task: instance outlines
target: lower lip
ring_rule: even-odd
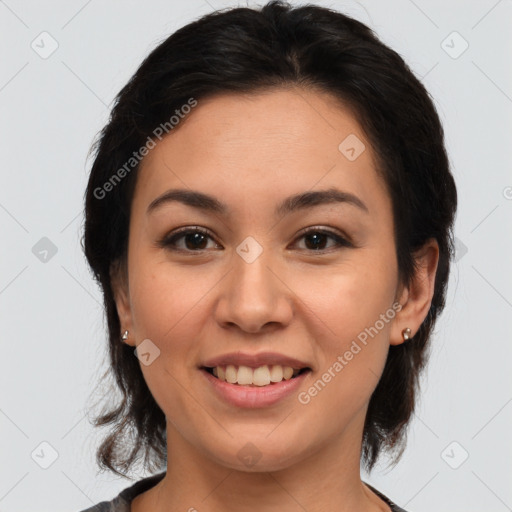
[[[201,372],[211,384],[218,395],[227,402],[237,407],[246,408],[258,408],[270,406],[287,397],[297,392],[310,370],[305,371],[294,378],[265,386],[248,386],[233,384],[220,380],[202,368]]]

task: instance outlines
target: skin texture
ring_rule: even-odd
[[[433,293],[439,250],[432,240],[416,255],[420,267],[410,288],[399,283],[393,232],[392,204],[384,183],[375,170],[375,154],[355,118],[327,94],[293,88],[248,95],[222,95],[199,102],[193,112],[143,159],[132,205],[127,268],[113,273],[116,302],[122,329],[129,329],[128,345],[136,346],[148,337],[161,352],[149,366],[140,365],[149,388],[167,418],[168,462],[167,475],[158,485],[136,498],[131,508],[136,512],[185,510],[212,511],[366,511],[389,510],[388,506],[361,482],[359,464],[362,433],[368,402],[382,372],[390,344],[403,343],[402,330],[408,326],[414,336],[427,313]],[[273,351],[302,360],[312,369],[299,391],[306,391],[351,345],[352,341],[398,302],[402,308],[307,405],[299,403],[296,393],[265,409],[239,409],[219,399],[198,367],[208,358],[240,350],[251,353]],[[349,203],[323,204],[276,217],[273,208],[289,195],[332,187],[354,194],[366,205],[368,212]],[[229,215],[207,213],[178,202],[166,203],[148,215],[147,205],[170,188],[192,189],[212,195],[227,205]],[[182,252],[158,245],[161,239],[181,226],[200,226],[212,232],[198,251],[183,238],[175,242]],[[335,239],[325,238],[320,252],[298,231],[311,226],[328,229],[348,239],[352,246],[338,246]],[[264,251],[249,265],[235,250],[247,236],[255,238]],[[352,162],[337,147],[349,134],[355,134],[367,148]],[[236,456],[248,442],[256,446],[262,458],[249,468]]]

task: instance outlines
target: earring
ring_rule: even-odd
[[[121,337],[122,341],[126,341],[128,338],[129,331],[127,330],[125,330],[122,335]]]
[[[404,341],[408,341],[411,337],[411,330],[410,328],[406,328],[402,330],[402,334]]]

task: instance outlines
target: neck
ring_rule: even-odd
[[[132,512],[168,512],[172,511],[209,512],[247,512],[256,510],[264,512],[293,511],[323,512],[335,510],[340,512],[359,511],[390,511],[389,507],[362,483],[360,476],[360,459],[361,443],[360,436],[365,410],[362,415],[342,433],[326,441],[324,446],[318,447],[315,452],[282,469],[254,470],[242,471],[227,467],[199,452],[168,422],[167,426],[168,458],[166,475],[156,486],[135,499],[132,504]]]

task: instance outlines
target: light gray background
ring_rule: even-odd
[[[93,138],[107,120],[112,99],[158,42],[184,24],[215,9],[237,4],[213,0],[157,1],[152,2],[83,0],[49,2],[0,0],[0,118],[1,162],[0,215],[2,242],[0,274],[1,342],[0,457],[0,511],[76,511],[113,496],[132,481],[97,472],[93,453],[101,437],[86,420],[92,391],[107,363],[100,293],[90,276],[81,252],[82,200],[90,164],[86,156]],[[460,200],[456,228],[459,250],[451,277],[446,310],[437,328],[430,365],[423,381],[423,398],[410,430],[408,447],[400,464],[390,471],[384,462],[367,480],[411,512],[512,511],[512,445],[509,434],[512,417],[511,355],[512,282],[511,261],[512,187],[510,137],[512,132],[511,1],[372,0],[361,3],[351,1],[311,2],[340,10],[370,25],[382,39],[401,54],[433,95],[444,125]],[[58,251],[45,255],[43,237],[50,239]],[[54,40],[59,46],[47,59],[39,55],[50,50]],[[59,456],[46,470],[39,466],[52,462],[52,448]],[[141,471],[133,475],[136,480],[147,475]]]

